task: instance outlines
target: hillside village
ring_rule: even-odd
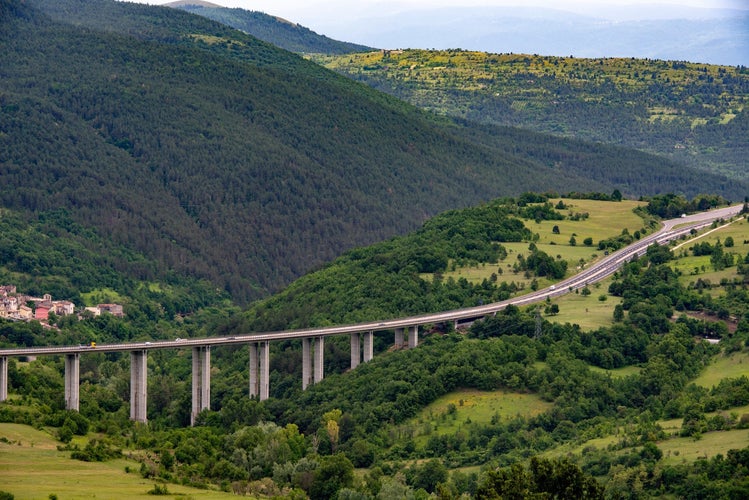
[[[53,300],[50,294],[44,294],[41,298],[18,293],[15,285],[0,285],[0,318],[18,321],[30,321],[35,320],[45,324],[48,320],[50,313],[59,316],[78,314],[79,319],[88,316],[98,316],[103,313],[108,313],[118,317],[124,317],[122,305],[116,304],[100,304],[90,307],[77,307],[73,302],[65,300]]]

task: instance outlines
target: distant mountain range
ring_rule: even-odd
[[[496,53],[516,53],[584,57],[631,57],[695,62],[728,65],[749,65],[749,11],[721,9],[684,9],[665,11],[664,5],[647,11],[640,5],[619,9],[615,12],[594,11],[584,14],[542,8],[490,7],[421,8],[389,14],[368,10],[349,17],[331,16],[317,19],[313,28],[332,37],[370,46],[392,49],[401,48],[443,49],[456,48]]]

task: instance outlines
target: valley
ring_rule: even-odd
[[[498,498],[513,490],[544,497],[575,490],[574,498],[741,498],[749,496],[749,386],[746,367],[749,346],[749,183],[746,178],[747,68],[631,58],[589,59],[449,50],[374,50],[324,37],[272,16],[220,9],[221,23],[178,9],[106,0],[0,0],[0,290],[4,315],[13,305],[28,321],[0,317],[0,498],[228,498],[355,499]],[[724,212],[696,224],[711,209]],[[94,314],[109,304],[118,314]]]
[[[600,470],[602,457],[609,456],[609,460],[632,460],[644,442],[637,436],[647,428],[655,437],[655,443],[663,458],[649,463],[648,467],[662,468],[677,467],[687,471],[696,460],[714,460],[719,454],[725,456],[728,450],[741,445],[737,429],[741,429],[740,418],[743,398],[735,399],[736,403],[720,403],[723,392],[718,388],[726,384],[741,384],[742,365],[739,361],[745,354],[739,346],[745,330],[744,322],[732,333],[711,320],[691,320],[675,311],[673,325],[687,326],[690,331],[712,332],[723,337],[722,347],[711,347],[698,356],[694,337],[687,336],[678,341],[683,348],[693,351],[694,361],[701,360],[693,367],[685,366],[689,377],[710,372],[710,360],[720,366],[720,375],[709,382],[700,382],[705,388],[698,396],[692,388],[676,399],[698,397],[706,407],[700,444],[694,447],[689,443],[686,417],[669,420],[668,415],[678,414],[683,410],[673,407],[651,421],[636,417],[627,408],[629,403],[638,408],[638,402],[620,403],[616,411],[604,410],[606,417],[588,421],[581,415],[573,416],[574,412],[585,411],[579,400],[568,407],[552,394],[556,389],[532,381],[537,377],[553,373],[575,380],[573,394],[586,384],[614,384],[603,393],[616,398],[610,391],[624,391],[618,398],[630,391],[624,387],[646,387],[658,358],[641,351],[638,356],[637,341],[651,344],[650,350],[670,336],[686,334],[686,330],[678,326],[666,327],[672,332],[653,336],[647,342],[644,329],[655,328],[658,315],[654,312],[635,318],[633,310],[642,308],[647,303],[632,302],[632,296],[617,289],[628,282],[628,270],[591,287],[592,293],[574,293],[552,298],[550,303],[558,305],[558,312],[542,311],[541,336],[534,340],[533,330],[537,328],[537,310],[534,305],[525,310],[510,310],[498,313],[496,319],[477,323],[457,337],[455,333],[434,331],[423,333],[423,344],[414,349],[403,349],[387,352],[393,337],[377,335],[375,343],[378,354],[373,360],[347,373],[339,363],[349,357],[345,347],[333,337],[326,344],[325,379],[300,393],[297,388],[289,392],[288,382],[281,375],[290,360],[297,359],[296,348],[291,345],[274,347],[271,354],[273,396],[265,403],[248,400],[234,389],[227,392],[226,384],[237,379],[246,368],[246,350],[228,345],[214,351],[212,410],[201,415],[196,428],[170,431],[158,430],[166,423],[157,415],[162,411],[158,396],[149,396],[149,428],[136,426],[121,436],[122,423],[105,431],[127,406],[121,406],[118,412],[93,425],[101,439],[117,447],[124,446],[128,455],[137,459],[146,435],[155,440],[151,453],[164,454],[166,449],[157,444],[170,435],[169,441],[183,441],[177,435],[198,435],[211,429],[213,425],[230,417],[237,402],[231,403],[236,398],[244,399],[241,421],[258,422],[274,413],[278,425],[294,423],[317,437],[323,445],[337,448],[361,469],[354,474],[354,480],[346,487],[366,491],[373,483],[373,470],[389,471],[408,470],[405,483],[393,483],[387,474],[376,481],[383,488],[408,488],[416,485],[429,486],[419,478],[426,473],[426,463],[438,471],[445,485],[470,491],[478,487],[479,471],[477,467],[490,456],[506,459],[528,446],[547,459],[552,461],[575,450],[585,450],[576,460],[587,471]],[[629,221],[628,225],[645,223],[643,219],[631,218],[633,208],[642,204],[631,202],[605,202],[562,198],[551,200],[549,206],[559,206],[560,199],[567,208],[559,212],[567,214],[556,224],[568,230],[574,226],[577,234],[599,234],[592,230],[597,227],[603,214],[613,220]],[[734,240],[749,241],[749,226],[744,218],[738,218],[733,223],[706,230],[707,235],[699,239],[682,241],[680,249],[688,249],[701,240],[712,245],[730,235]],[[481,453],[471,436],[478,436],[490,429],[498,430],[518,426],[522,429],[523,443],[511,441],[499,448],[499,441],[491,440],[491,446]],[[187,457],[178,445],[172,453],[178,458],[176,463],[167,469],[157,463],[153,478],[160,477],[168,490],[192,497],[199,494],[182,491],[169,483],[184,474]],[[709,293],[716,302],[708,308],[718,311],[730,296],[735,301],[738,296],[732,291],[736,278],[732,278],[721,285],[704,288],[702,293]],[[559,411],[571,418],[563,435],[561,427],[547,436],[540,428],[531,429]],[[92,392],[93,374],[82,376],[82,401],[90,400],[80,408],[84,414],[91,414],[91,399],[98,391]],[[543,225],[527,219],[525,223],[537,230],[537,237],[532,238],[539,242],[560,237],[546,220]],[[318,424],[319,415],[327,415],[336,421],[341,433],[336,441],[320,426],[316,432],[312,431]],[[184,372],[190,357],[159,354],[154,350],[153,357],[158,364],[168,362],[172,366],[184,366],[177,371]],[[305,484],[293,479],[282,480],[280,476],[273,475],[275,486],[279,495],[291,494],[285,487],[301,486]],[[23,413],[25,395],[21,400],[14,396],[4,408],[18,419]],[[576,247],[563,240],[552,246],[566,258],[577,259]],[[235,491],[258,491],[262,482],[260,478],[247,482],[235,482],[231,488]],[[672,266],[681,268],[680,259],[692,259],[691,252],[676,250]],[[149,378],[149,393],[156,387],[166,388],[164,379],[154,372],[155,379]],[[51,491],[64,491],[64,486],[55,487],[54,476],[46,475],[45,480]],[[433,405],[422,410],[415,400],[435,398]],[[21,369],[30,375],[40,368],[33,368],[37,361],[27,366],[18,366],[10,371]],[[623,303],[628,308],[623,320],[616,320],[616,311]],[[126,445],[122,438],[130,434],[134,439],[137,433],[139,445]],[[745,252],[745,243],[732,248],[741,261]],[[178,383],[168,391],[189,391],[189,384]],[[403,400],[403,395],[426,389],[430,395],[412,396]],[[589,217],[576,221],[569,221],[579,211],[587,212]],[[464,228],[475,223],[462,219],[468,214],[456,213]],[[601,241],[623,231],[610,228],[611,234],[600,233]],[[250,427],[236,427],[236,422],[230,426],[238,433],[249,432]],[[466,269],[486,264],[462,261]],[[547,352],[542,357],[524,349],[539,349]],[[608,481],[608,488],[614,488],[624,478]],[[535,433],[537,442],[529,444],[527,432]],[[382,381],[389,380],[380,387],[370,384],[372,379]],[[393,370],[408,366],[399,376],[393,377]],[[381,401],[370,410],[366,400]],[[144,491],[151,487],[149,482],[138,482]],[[656,259],[656,253],[649,252],[643,259]],[[578,353],[568,360],[567,348]],[[609,344],[615,331],[620,341]],[[267,430],[272,433],[280,432],[281,427],[272,427]],[[619,342],[630,344],[627,348],[615,347]],[[22,495],[24,488],[16,488],[21,498],[31,498]],[[616,325],[621,321],[628,325],[625,330]],[[450,232],[449,226],[444,226],[444,222],[434,222]],[[688,291],[694,288],[693,278],[690,284],[685,285]],[[383,421],[384,427],[376,431],[378,421]],[[721,361],[724,357],[735,360],[728,363]],[[60,435],[51,427],[46,427],[54,435]],[[476,290],[486,285],[487,280],[483,280]],[[360,426],[367,431],[363,434],[356,430]],[[84,446],[86,439],[73,442]],[[66,459],[64,450],[57,460]],[[710,405],[718,411],[713,413],[707,409]],[[507,257],[517,260],[516,256],[509,252]],[[636,288],[647,294],[651,293],[645,288]],[[573,360],[580,355],[586,362]],[[633,362],[639,356],[646,356],[639,362]],[[378,437],[373,440],[366,438],[370,434]],[[596,398],[586,390],[587,398]],[[411,399],[411,406],[401,406]],[[138,462],[128,467],[134,471]],[[635,270],[634,262],[626,267]],[[590,324],[589,315],[597,318]],[[317,461],[328,455],[324,451]],[[306,279],[320,280],[313,275]],[[322,290],[318,286],[316,294],[320,295]],[[121,360],[112,359],[122,367]],[[497,383],[502,389],[492,389]],[[236,337],[236,330],[228,335]],[[368,425],[366,419],[375,418]],[[620,452],[612,453],[612,446]],[[317,455],[308,455],[306,461]],[[738,306],[734,301],[730,309]],[[281,313],[275,305],[276,315]],[[520,446],[514,453],[513,446]],[[246,389],[246,381],[240,385]],[[654,393],[665,390],[665,386]]]

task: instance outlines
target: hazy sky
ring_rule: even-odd
[[[574,0],[469,0],[465,1],[455,0],[360,0],[344,2],[339,0],[215,0],[207,0],[216,4],[228,7],[239,7],[251,10],[283,10],[287,11],[306,10],[310,7],[315,8],[324,8],[331,5],[338,6],[347,4],[352,7],[363,4],[385,6],[441,6],[445,5],[462,6],[488,5],[495,6],[532,6],[539,5],[564,9],[568,8],[577,9],[582,6],[603,5],[669,4],[677,6],[706,7],[719,7],[748,8],[746,0],[600,0],[596,1]],[[134,0],[141,3],[162,4],[168,3],[174,0]]]
[[[581,57],[635,57],[699,61],[717,64],[747,64],[749,55],[749,27],[723,20],[731,18],[721,9],[739,9],[744,12],[749,11],[749,0],[206,0],[225,7],[238,7],[280,17],[332,38],[375,47],[408,47],[439,48],[454,47],[491,52],[523,52],[550,55],[575,55]],[[567,11],[578,17],[552,13],[540,14],[548,30],[538,33],[524,25],[527,31],[514,33],[510,27],[491,32],[492,26],[498,25],[495,16],[482,25],[466,7],[524,7],[516,13],[521,17],[533,14],[534,7]],[[688,39],[681,39],[672,29],[664,39],[659,31],[648,31],[648,21],[679,19],[670,25],[692,26],[690,22],[704,22],[705,33],[690,32]],[[460,13],[428,13],[423,11],[441,7],[465,8],[466,18],[448,27],[449,21]],[[166,4],[173,0],[123,0],[154,4]],[[570,23],[570,19],[579,24],[578,31]],[[429,21],[439,28],[429,31]],[[558,14],[560,26],[552,25]]]
[[[240,7],[248,10],[259,11],[278,16],[314,28],[308,23],[333,16],[346,18],[351,17],[355,18],[378,13],[385,14],[416,8],[450,6],[540,6],[606,17],[615,19],[620,13],[615,7],[622,6],[641,6],[647,4],[658,4],[671,6],[667,11],[677,15],[681,7],[728,8],[749,9],[749,1],[744,0],[566,0],[379,0],[207,0],[224,7]],[[133,0],[141,3],[160,4],[168,3],[173,0]],[[632,11],[626,16],[631,19]]]

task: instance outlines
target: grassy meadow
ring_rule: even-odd
[[[471,389],[456,391],[439,398],[421,411],[419,415],[409,421],[405,427],[412,430],[415,435],[417,445],[423,446],[432,433],[439,435],[452,434],[460,430],[463,426],[473,423],[485,424],[490,422],[494,419],[510,419],[517,415],[534,416],[544,412],[551,408],[552,404],[544,401],[536,395],[515,393],[502,390],[487,392]]]
[[[740,449],[749,446],[749,432],[745,429],[716,432],[708,432],[701,435],[699,439],[691,437],[676,437],[655,443],[663,453],[664,463],[668,465],[691,462],[698,459],[710,458],[720,454],[725,455],[729,449]]]
[[[711,363],[698,378],[694,380],[695,384],[709,389],[717,385],[723,378],[735,378],[743,376],[749,377],[749,353],[743,352],[735,352],[728,355],[722,353],[714,358]]]
[[[526,223],[539,235],[538,248],[555,257],[565,259],[569,264],[568,276],[574,273],[579,265],[586,265],[601,254],[595,246],[600,239],[616,236],[626,227],[631,233],[644,227],[643,220],[631,210],[638,204],[632,202],[627,208],[615,203],[584,200],[563,200],[569,204],[567,214],[588,212],[589,217],[578,221],[543,221]],[[491,393],[481,396],[486,402],[472,402],[470,392],[460,391],[440,399],[421,413],[415,423],[436,433],[454,432],[469,419],[474,422],[495,416],[528,415],[537,410],[531,395],[514,395]],[[735,246],[723,249],[742,259],[749,253],[749,223],[743,218],[707,231],[697,237],[674,245],[674,253],[678,258],[670,264],[683,275],[681,279],[686,286],[700,278],[716,285],[723,280],[732,280],[737,276],[735,267],[714,271],[709,256],[690,256],[689,249],[696,241],[706,241],[712,245],[732,237]],[[675,419],[658,422],[670,438],[657,443],[669,463],[674,464],[727,453],[728,449],[749,446],[749,432],[742,430],[704,433],[699,439],[678,437],[683,419]],[[584,331],[611,325],[614,308],[622,299],[607,294],[610,278],[590,286],[591,295],[571,293],[554,299],[560,310],[555,316],[544,315],[548,321],[578,324]],[[488,277],[500,267],[504,270],[497,281],[514,281],[530,287],[531,278],[511,272],[512,265],[519,254],[529,255],[528,243],[506,243],[509,254],[507,259],[498,265],[481,264],[477,266],[456,269],[451,275],[478,282]],[[708,388],[719,383],[721,379],[749,376],[749,353],[733,353],[718,356],[693,383]],[[603,449],[620,441],[623,430],[619,429],[611,435],[552,450],[549,455],[580,454],[585,447]],[[591,366],[591,370],[617,378],[637,374],[641,367],[631,366],[613,370],[606,370]],[[731,408],[726,412],[740,416],[749,412],[749,407]],[[581,242],[588,236],[593,237],[594,247],[585,247]],[[549,286],[553,282],[538,278],[538,287]],[[578,245],[571,246],[568,239],[574,234]],[[716,294],[723,293],[720,288],[712,288],[708,293]],[[556,224],[559,228],[559,235],[551,230]],[[423,443],[428,437],[421,436]],[[545,364],[537,363],[539,368]]]
[[[146,493],[160,483],[142,478],[139,472],[141,466],[137,461],[124,458],[105,462],[86,462],[70,459],[70,452],[57,450],[58,441],[46,431],[19,424],[0,423],[0,490],[13,494],[16,500],[48,499],[53,495],[61,499],[88,499],[119,500],[124,498],[133,499],[150,499],[155,495]],[[215,500],[233,498],[231,494],[217,491],[197,489],[168,483],[167,488],[170,498]]]
[[[608,288],[611,280],[610,278],[590,286],[591,294],[587,296],[579,293],[571,293],[555,298],[552,302],[559,305],[559,313],[553,316],[546,316],[547,320],[552,322],[578,324],[584,330],[590,330],[611,325],[615,306],[622,302],[621,298],[608,295]]]
[[[605,369],[594,366],[590,366],[590,370],[594,372],[603,374],[609,376],[613,378],[623,378],[631,375],[635,375],[640,372],[641,368],[637,366],[628,366],[620,368],[612,369]]]
[[[590,263],[602,254],[597,248],[598,241],[619,235],[625,227],[630,233],[643,229],[645,224],[642,218],[633,212],[636,207],[643,206],[643,202],[625,200],[620,202],[612,202],[592,200],[562,199],[567,208],[559,211],[564,215],[588,214],[588,217],[577,220],[536,221],[526,221],[526,226],[539,237],[536,246],[549,255],[568,262],[568,275],[574,275],[580,265]],[[530,253],[527,242],[519,243],[501,243],[508,251],[507,259],[496,264],[481,263],[477,265],[461,267],[444,273],[444,277],[464,278],[473,283],[478,283],[496,273],[498,282],[515,282],[529,286],[532,279],[524,277],[522,273],[512,273],[512,266],[520,255],[527,257]],[[593,246],[584,246],[583,241],[589,237],[593,239]],[[549,285],[550,281],[540,278],[538,282],[540,286]],[[550,199],[551,204],[556,205],[561,199]],[[574,246],[569,243],[572,236],[577,240]],[[557,235],[553,230],[556,225],[560,231]],[[498,268],[503,269],[499,275]]]
[[[723,244],[730,236],[734,241],[734,247],[723,247],[724,253],[733,253],[735,261],[743,259],[749,254],[749,222],[744,219],[738,219],[730,223],[705,232],[694,239],[683,242],[675,246],[673,252],[680,258],[672,263],[672,267],[682,273],[680,280],[685,286],[694,283],[699,279],[718,285],[723,279],[732,280],[736,277],[735,267],[717,271],[713,270],[710,260],[710,256],[695,256],[689,255],[688,249],[696,242],[706,242],[713,246],[719,242]],[[712,289],[711,293],[722,293],[717,289]]]

